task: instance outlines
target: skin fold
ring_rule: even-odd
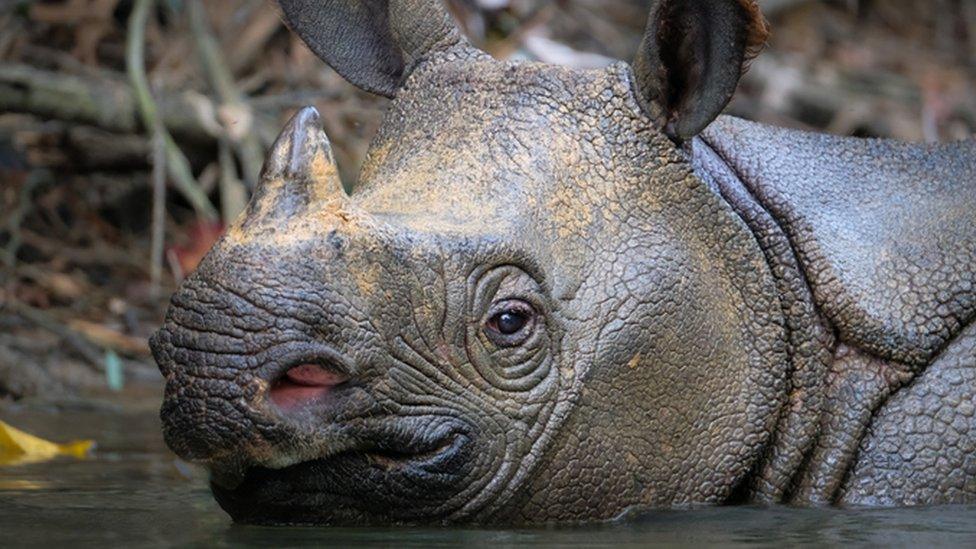
[[[300,110],[273,147],[251,204],[177,293],[151,348],[167,381],[162,416],[166,441],[178,455],[211,468],[215,498],[236,521],[267,524],[541,523],[607,520],[635,508],[740,502],[869,504],[976,503],[976,332],[976,144],[914,145],[818,136],[719,117],[747,61],[765,36],[765,23],[751,0],[661,1],[652,5],[647,34],[634,63],[587,71],[532,63],[500,63],[467,44],[437,1],[281,2],[284,18],[312,49],[352,83],[394,98],[352,194],[345,195],[315,109]]]

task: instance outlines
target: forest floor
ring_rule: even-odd
[[[64,0],[51,2],[10,1],[0,6],[0,400],[33,397],[55,400],[117,394],[157,394],[160,381],[145,340],[161,322],[169,294],[196,265],[224,226],[244,205],[266,149],[285,120],[301,105],[316,104],[333,141],[344,181],[352,183],[387,101],[358,91],[329,70],[286,30],[271,3],[261,0],[189,1]],[[763,0],[773,31],[769,47],[752,65],[729,112],[768,123],[840,134],[931,141],[969,138],[976,130],[976,3],[965,0],[858,1]],[[631,57],[639,44],[647,0],[450,0],[451,9],[474,42],[499,58],[537,60],[594,68]],[[131,15],[144,4],[152,4],[144,25]],[[157,117],[144,117],[147,97],[157,106]],[[132,91],[142,75],[148,95]],[[144,70],[132,59],[145,58]]]

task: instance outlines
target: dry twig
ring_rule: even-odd
[[[190,24],[198,49],[200,60],[210,84],[223,108],[223,114],[236,113],[236,120],[219,120],[224,127],[226,136],[233,143],[243,168],[245,181],[248,187],[253,188],[255,184],[262,165],[263,149],[257,134],[252,128],[254,117],[253,111],[236,85],[220,47],[213,35],[203,7],[199,0],[191,0],[187,5]],[[227,127],[228,124],[241,124],[243,127],[233,128]]]
[[[154,129],[153,135],[152,172],[151,176],[153,192],[151,231],[150,264],[150,274],[151,294],[155,297],[159,297],[163,266],[165,226],[166,174],[166,162],[165,139],[159,124]]]
[[[177,187],[192,205],[199,216],[208,221],[217,220],[217,212],[210,200],[202,191],[194,178],[188,161],[163,125],[149,87],[144,60],[145,29],[150,11],[154,4],[154,0],[136,0],[129,19],[126,46],[126,56],[127,68],[139,111],[145,128],[158,128],[165,144],[167,171]]]

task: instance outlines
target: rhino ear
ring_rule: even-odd
[[[278,0],[285,22],[316,54],[347,80],[364,90],[393,98],[403,81],[405,68],[410,62],[435,49],[448,47],[464,41],[440,0]]]
[[[639,95],[649,112],[660,120],[663,130],[675,141],[683,141],[696,135],[715,119],[730,101],[748,61],[762,49],[768,34],[768,28],[755,0],[653,0],[646,31],[634,63],[634,69]]]

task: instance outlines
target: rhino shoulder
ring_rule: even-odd
[[[929,363],[976,315],[976,139],[946,144],[919,145],[887,140],[846,138],[771,127],[724,116],[706,130],[702,139],[715,150],[782,227],[790,239],[817,304],[845,342],[883,358],[921,367]]]

